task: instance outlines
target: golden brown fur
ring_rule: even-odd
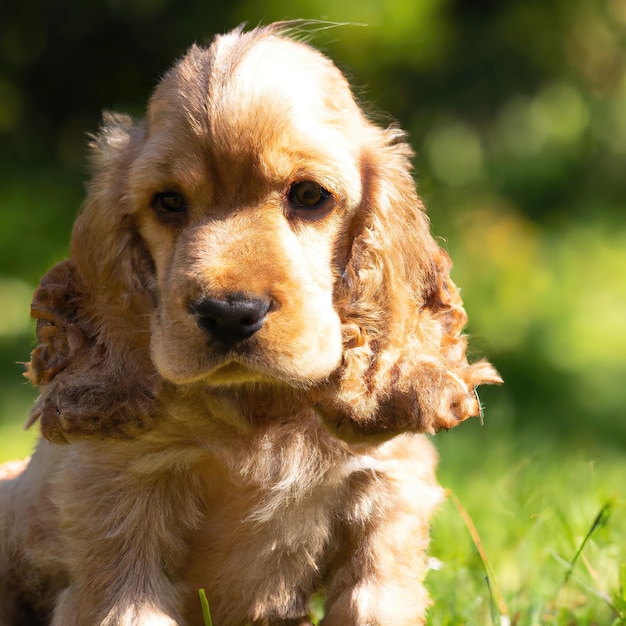
[[[326,626],[414,626],[423,622],[429,602],[424,586],[429,516],[442,497],[434,475],[436,456],[424,433],[433,433],[479,413],[474,387],[500,380],[488,363],[467,364],[462,328],[466,319],[458,291],[449,278],[450,260],[433,239],[410,173],[410,151],[399,128],[380,129],[363,116],[342,74],[320,52],[286,37],[286,26],[279,24],[245,33],[239,30],[217,38],[208,49],[193,47],[156,88],[143,123],[109,114],[93,146],[93,175],[86,201],[73,230],[70,257],[44,275],[33,302],[38,341],[27,374],[42,392],[29,421],[41,425],[43,437],[28,467],[6,467],[0,489],[0,625],[201,625],[197,589],[205,588],[216,626],[307,624],[310,596],[326,589]]]

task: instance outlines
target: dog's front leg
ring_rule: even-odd
[[[54,499],[60,515],[59,525],[64,563],[69,581],[68,588],[57,598],[52,626],[174,626],[182,623],[181,569],[186,557],[188,533],[198,519],[193,477],[181,468],[174,471],[159,467],[164,457],[140,446],[142,442],[116,443],[115,456],[101,454],[106,442],[72,444]],[[80,445],[88,449],[77,450]]]
[[[70,585],[58,597],[54,608],[52,626],[181,626],[185,623],[180,616],[181,593],[178,585],[174,581],[174,575],[167,563],[168,555],[161,552],[162,546],[158,545],[154,536],[147,538],[152,533],[147,519],[144,536],[139,535],[116,542],[105,536],[100,540],[100,546],[92,544],[91,552],[81,554],[70,544],[74,567],[70,567]]]
[[[63,592],[59,598],[56,605],[51,626],[66,626],[70,624],[77,626],[180,626],[183,622],[174,618],[167,612],[150,602],[142,601],[135,601],[130,598],[123,599],[117,598],[113,601],[113,607],[102,606],[102,602],[105,598],[94,598],[90,592],[76,587],[70,587]]]
[[[436,455],[431,443],[422,435],[402,435],[388,442],[372,453],[368,462],[370,469],[353,476],[352,496],[341,530],[340,548],[332,565],[327,587],[326,615],[322,622],[323,626],[419,626],[425,624],[426,614],[430,601],[423,582],[428,569],[429,518],[443,497],[443,491],[436,481],[435,475]]]

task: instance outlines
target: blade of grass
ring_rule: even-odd
[[[568,562],[561,558],[559,558],[567,567],[566,573],[557,593],[557,598],[572,577],[575,565],[579,558],[582,560],[592,580],[596,585],[595,589],[587,585],[582,581],[579,583],[590,592],[601,598],[622,620],[624,616],[616,602],[603,590],[599,584],[599,579],[595,572],[587,562],[582,553],[584,548],[596,530],[607,524],[612,512],[614,504],[614,500],[609,500],[603,505],[593,521],[588,531],[579,546],[572,560]]]
[[[578,585],[587,592],[592,594],[601,599],[617,614],[621,616],[620,612],[613,602],[609,594],[600,587],[599,580],[592,577],[592,581],[597,585],[594,587],[589,584],[579,575],[572,573],[569,581],[575,581],[577,585]],[[553,551],[551,554],[555,561],[565,568],[570,567],[570,562],[563,558]],[[565,586],[564,582],[562,582],[557,593],[557,599]],[[582,554],[581,559],[586,560]]]
[[[595,531],[606,524],[610,517],[614,503],[613,500],[608,500],[602,507],[597,515],[569,565],[569,567],[566,573],[563,585],[566,585],[572,573],[573,569],[585,546]]]
[[[455,495],[450,489],[446,489],[446,493],[455,505],[469,532],[475,546],[481,559],[487,575],[486,579],[492,600],[496,605],[500,614],[499,620],[509,624],[508,607],[496,583],[494,572],[492,568],[475,525],[469,514]]]
[[[205,626],[213,626],[213,624],[210,612],[209,604],[207,599],[206,594],[204,589],[199,589],[199,593],[200,601],[202,609],[203,618]]]

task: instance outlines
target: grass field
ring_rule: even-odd
[[[441,457],[440,480],[454,495],[465,509],[479,536],[472,535],[451,496],[434,522],[432,552],[441,567],[430,574],[429,584],[436,602],[431,618],[432,625],[491,624],[527,626],[543,624],[563,625],[626,624],[626,467],[622,450],[578,448],[556,440],[543,440],[535,436],[515,434],[505,430],[468,424],[465,428],[438,438]],[[477,546],[479,541],[483,551],[482,559]]]

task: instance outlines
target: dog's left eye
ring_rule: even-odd
[[[187,208],[187,204],[184,197],[180,193],[171,191],[156,193],[153,199],[153,206],[156,210],[171,213],[179,213],[184,212]]]
[[[288,195],[288,199],[293,209],[298,210],[322,212],[326,213],[333,207],[334,199],[331,193],[318,184],[312,181],[301,181],[291,185]]]

